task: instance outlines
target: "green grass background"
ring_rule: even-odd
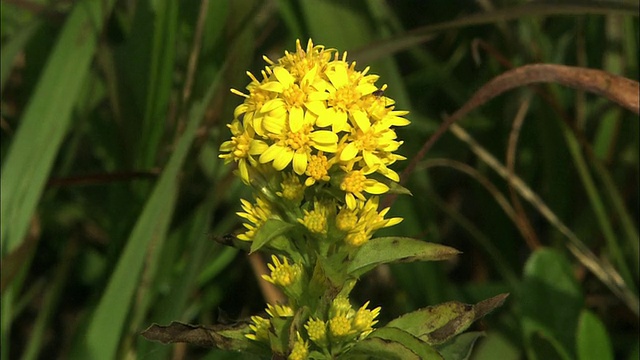
[[[219,144],[230,136],[225,125],[242,99],[230,93],[229,88],[245,89],[247,69],[256,75],[265,65],[262,54],[276,60],[300,38],[347,52],[361,70],[368,65],[389,86],[386,94],[396,100],[396,108],[410,110],[411,125],[397,131],[405,142],[400,152],[411,159],[444,118],[462,105],[484,83],[513,67],[540,62],[595,68],[638,80],[638,1],[346,1],[145,1],[82,0],[71,2],[1,1],[1,139],[2,359],[243,359],[242,355],[180,345],[162,345],[145,341],[138,333],[149,325],[177,320],[197,325],[243,319],[265,307],[257,279],[244,253],[217,244],[211,239],[239,229],[239,198],[250,194],[217,157]],[[382,306],[382,323],[417,308],[452,300],[473,303],[502,292],[512,293],[505,305],[473,327],[486,332],[471,359],[636,359],[640,356],[638,312],[639,116],[595,95],[555,85],[520,88],[494,99],[464,118],[459,124],[475,142],[463,141],[459,132],[448,132],[424,158],[406,184],[414,196],[400,196],[391,213],[406,220],[383,234],[410,236],[455,247],[464,252],[454,262],[403,264],[380,268],[363,279],[354,292],[356,300]],[[604,275],[620,274],[617,286],[628,291],[626,297],[616,293],[587,267],[587,261],[567,246],[577,241],[593,252]],[[482,149],[523,181],[510,186],[479,153]],[[530,202],[521,194],[528,188],[545,204]]]

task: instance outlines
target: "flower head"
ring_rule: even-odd
[[[269,320],[258,316],[251,316],[252,324],[248,326],[252,332],[245,335],[248,339],[259,341],[267,341],[269,337],[269,331],[271,324]]]
[[[308,348],[309,348],[308,341],[302,339],[298,331],[296,334],[296,338],[293,343],[291,351],[288,357],[289,360],[304,360],[308,358],[309,351]]]
[[[249,222],[243,224],[247,230],[246,232],[237,236],[239,240],[252,241],[256,232],[267,220],[275,216],[272,212],[270,203],[258,197],[255,205],[241,198],[241,202],[244,212],[239,212],[236,214]]]
[[[376,87],[378,76],[369,73],[369,67],[359,72],[355,62],[348,62],[346,52],[340,55],[335,50],[316,45],[310,39],[305,48],[297,40],[295,52],[286,52],[283,57],[274,61],[264,57],[267,64],[260,79],[248,72],[251,81],[247,87],[248,93],[231,90],[245,99],[236,109],[231,127],[232,138],[221,145],[221,156],[226,162],[237,161],[241,178],[248,184],[252,166],[263,172],[262,164],[269,165],[273,171],[305,176],[304,185],[308,187],[329,182],[335,176],[340,180],[339,189],[345,193],[345,203],[353,210],[356,198],[365,202],[367,194],[376,195],[388,192],[389,186],[372,178],[371,174],[378,173],[391,181],[399,181],[399,176],[389,166],[404,157],[395,153],[403,142],[396,139],[395,127],[408,125],[409,121],[403,117],[408,112],[395,110],[393,100],[383,94],[388,86]],[[291,186],[293,178],[289,174],[283,178],[282,190],[276,189],[283,198],[298,200],[300,192]]]
[[[321,346],[325,344],[327,340],[326,335],[326,324],[323,320],[310,318],[305,325],[306,330],[310,340],[317,344]]]
[[[284,258],[283,262],[280,262],[279,258],[274,255],[272,255],[273,264],[268,264],[268,267],[271,271],[271,275],[262,275],[263,279],[275,285],[286,287],[292,284],[299,279],[301,272],[300,267],[294,264],[289,264],[287,258]]]

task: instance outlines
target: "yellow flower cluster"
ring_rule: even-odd
[[[355,69],[355,62],[347,63],[346,52],[341,56],[334,50],[315,45],[309,40],[305,51],[298,40],[296,53],[287,53],[276,62],[264,57],[268,64],[262,72],[262,81],[249,72],[251,80],[246,89],[248,93],[231,90],[246,99],[235,109],[233,121],[229,126],[233,137],[220,146],[221,156],[227,162],[237,162],[240,176],[248,184],[256,174],[265,171],[263,164],[271,164],[272,169],[287,174],[282,177],[298,176],[307,188],[317,183],[329,183],[344,192],[344,198],[349,209],[357,208],[356,199],[366,201],[364,193],[378,195],[387,192],[389,187],[371,175],[377,173],[391,181],[399,181],[398,174],[387,166],[405,157],[394,153],[403,142],[397,140],[393,127],[409,125],[409,121],[402,117],[409,112],[394,110],[394,101],[384,95],[385,86],[379,88],[374,85],[379,76],[368,74],[369,67],[360,72]],[[281,191],[283,197],[298,199],[300,192]]]
[[[350,339],[363,339],[373,331],[373,326],[378,322],[376,319],[380,312],[380,306],[372,310],[368,309],[369,301],[357,310],[353,309],[348,299],[344,297],[337,297],[332,303],[329,313],[329,318],[326,322],[317,318],[310,318],[304,326],[308,339],[321,348],[327,346],[331,337],[333,344]],[[294,316],[294,311],[291,307],[284,305],[275,305],[268,304],[266,311],[270,318],[265,318],[258,316],[251,316],[252,323],[249,327],[251,332],[245,335],[249,339],[265,342],[269,342],[269,334],[272,330],[273,324],[271,320],[275,318],[289,318]],[[309,344],[298,332],[291,351],[293,358],[304,359],[308,352]]]
[[[388,182],[398,182],[399,176],[388,166],[405,157],[394,153],[403,142],[397,140],[394,127],[408,125],[409,121],[402,117],[408,112],[394,110],[394,101],[384,95],[385,85],[379,88],[374,85],[379,76],[368,74],[369,68],[357,72],[354,63],[347,63],[345,52],[341,57],[335,50],[314,46],[310,39],[305,50],[298,40],[296,53],[287,53],[275,62],[265,57],[268,65],[262,72],[262,81],[249,72],[251,80],[246,94],[234,89],[233,92],[245,98],[244,102],[235,109],[233,122],[229,125],[232,137],[220,146],[221,156],[226,162],[237,162],[241,180],[259,189],[255,204],[242,200],[243,211],[237,214],[246,220],[246,231],[238,236],[239,240],[251,241],[260,227],[269,219],[283,218],[273,204],[275,195],[287,206],[300,206],[304,212],[297,220],[312,233],[323,236],[333,226],[346,233],[344,240],[348,245],[358,247],[365,243],[377,229],[397,224],[401,219],[383,219],[388,209],[377,212],[378,196],[389,190]],[[318,188],[332,194],[322,201],[317,201]],[[332,224],[332,218],[337,212],[339,217]],[[275,187],[269,180],[277,179]],[[300,205],[306,199],[309,206]],[[348,225],[347,217],[354,223]]]

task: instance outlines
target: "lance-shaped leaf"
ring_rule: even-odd
[[[176,322],[172,322],[167,326],[163,326],[155,324],[152,325],[140,334],[149,340],[160,342],[164,344],[177,343],[186,343],[203,347],[213,347],[225,350],[231,350],[242,351],[260,355],[266,355],[270,354],[270,350],[262,344],[249,339],[244,336],[250,332],[249,323],[239,323],[231,325],[217,325],[211,326],[193,325]]]
[[[453,301],[421,309],[404,315],[389,322],[386,326],[401,329],[411,334],[432,345],[444,343],[456,335],[464,331],[476,320],[482,317],[503,304],[508,294],[502,294],[480,302],[475,305],[471,305]]]
[[[432,346],[406,331],[396,328],[385,327],[376,330],[370,334],[367,338],[359,342],[351,348],[349,352],[342,355],[339,359],[350,359],[357,355],[366,356],[377,359],[419,360],[444,359]]]
[[[384,237],[380,238],[372,239],[360,247],[348,267],[348,273],[357,277],[377,266],[382,264],[389,263],[421,261],[433,261],[449,259],[460,253],[458,250],[444,245],[426,242],[415,239],[403,237]]]

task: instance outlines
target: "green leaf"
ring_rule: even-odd
[[[359,342],[340,358],[349,359],[356,355],[367,355],[373,358],[380,359],[417,360],[444,359],[432,346],[411,334],[398,328],[383,327],[378,329],[373,332],[365,339]]]
[[[3,195],[0,199],[2,219],[0,223],[0,235],[3,253],[13,250],[23,241],[30,221],[43,190],[56,156],[69,127],[72,111],[84,82],[89,69],[103,21],[113,5],[113,1],[82,1],[77,3],[69,16],[39,80],[36,88],[24,112],[8,153],[3,162],[1,180]]]
[[[468,328],[474,321],[482,317],[503,304],[509,294],[501,294],[473,305],[453,301],[417,310],[399,317],[390,322],[385,326],[401,329],[431,344],[442,344]]]
[[[609,360],[614,358],[613,350],[609,336],[604,325],[596,315],[587,310],[583,310],[579,319],[576,340],[578,360],[585,360],[594,359],[605,360]]]
[[[190,115],[188,124],[152,193],[134,227],[101,299],[90,321],[86,334],[74,349],[74,358],[109,359],[115,358],[134,294],[139,283],[139,278],[145,261],[156,261],[156,259],[146,259],[149,245],[153,239],[155,246],[162,246],[172,216],[177,195],[179,174],[191,146],[199,124],[203,117],[209,100],[218,86],[222,76],[218,76],[212,83],[202,101],[194,105]]]
[[[439,352],[445,360],[465,360],[470,358],[474,345],[479,338],[484,336],[484,332],[468,332],[455,337],[453,339],[437,348]]]
[[[359,276],[364,273],[381,264],[390,263],[422,261],[434,261],[450,259],[460,253],[458,250],[444,245],[426,242],[415,239],[403,237],[385,237],[381,238],[372,239],[360,247],[348,267],[348,274],[355,276]]]
[[[534,252],[526,264],[524,270],[524,280],[519,293],[523,315],[523,328],[527,353],[530,358],[547,358],[551,356],[567,359],[575,358],[573,351],[575,347],[575,336],[579,314],[584,304],[583,295],[575,278],[570,264],[563,254],[555,250],[543,248]]]
[[[275,248],[282,250],[288,249],[288,243],[287,239],[283,239],[283,241],[274,241],[279,237],[295,226],[291,224],[277,219],[269,219],[263,224],[255,234],[254,238],[251,245],[250,253],[257,251],[266,245],[276,245]]]
[[[66,17],[64,25],[20,120],[19,125],[7,153],[3,158],[0,179],[0,187],[2,191],[0,198],[0,253],[4,255],[18,248],[24,241],[57,155],[71,123],[72,112],[87,76],[104,20],[110,13],[114,0],[107,1],[80,1],[75,4],[70,14]],[[0,330],[3,345],[9,342],[11,322],[13,315],[12,307],[15,295],[12,285],[2,297],[2,316]],[[11,49],[2,49],[12,52],[21,46],[19,38],[11,42]],[[32,30],[25,30],[24,41],[29,37]],[[3,346],[4,355],[8,346]]]

